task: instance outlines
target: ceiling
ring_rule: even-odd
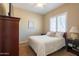
[[[57,8],[62,5],[64,4],[62,3],[48,3],[43,7],[45,8],[35,7],[35,3],[13,3],[13,6],[21,8],[27,10],[37,13],[41,14],[45,14],[52,10],[56,9]]]

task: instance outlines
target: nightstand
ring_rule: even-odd
[[[45,35],[43,32],[41,35]]]
[[[67,51],[68,51],[75,54],[79,56],[79,39],[71,40],[73,39],[66,39],[66,45]]]

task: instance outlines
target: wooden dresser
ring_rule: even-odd
[[[13,17],[5,16],[1,16],[0,14],[0,56],[18,56],[19,54],[19,22],[20,18]]]

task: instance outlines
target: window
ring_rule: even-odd
[[[34,32],[35,30],[35,25],[33,19],[29,19],[28,24],[28,28],[30,32]]]
[[[50,31],[57,32],[66,32],[66,26],[67,16],[67,12],[64,13],[57,16],[52,17],[50,20]]]
[[[56,32],[56,17],[54,17],[50,19],[50,31]]]

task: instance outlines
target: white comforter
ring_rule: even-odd
[[[50,37],[46,35],[42,35],[44,36],[31,36],[29,39],[29,44],[36,53],[38,56],[44,56],[54,52],[65,46],[65,41],[63,37],[60,38],[56,37]]]

